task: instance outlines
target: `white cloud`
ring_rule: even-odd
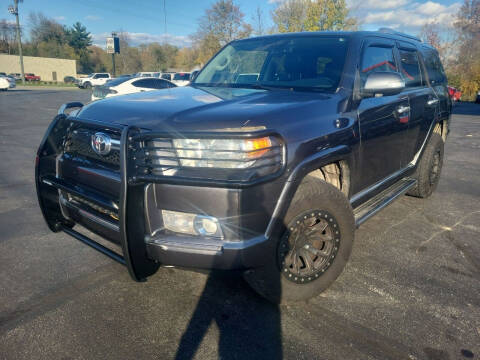
[[[430,1],[426,1],[428,2],[422,4],[417,7],[417,9],[421,14],[428,15],[434,15],[443,13],[446,9],[446,6],[445,6],[441,4]]]
[[[456,13],[461,5],[460,1],[447,6],[431,0],[424,2],[409,2],[409,0],[383,0],[383,8],[380,0],[364,0],[366,1],[356,8],[354,6],[352,13],[359,18],[361,24],[370,29],[375,29],[381,27],[388,27],[411,33],[418,33],[423,25],[430,23],[439,23],[445,28],[452,27]],[[392,8],[391,6],[394,1],[399,5]],[[363,4],[379,5],[377,6],[367,7]]]
[[[356,8],[355,7],[370,9],[383,9],[381,10],[398,8],[407,4],[411,1],[409,0],[367,0],[363,1],[359,4],[355,4],[354,0],[349,2],[350,7]]]
[[[66,17],[64,16],[57,16],[53,18],[57,21],[62,21],[66,20]]]
[[[182,47],[191,45],[191,39],[187,36],[182,36],[170,34],[159,34],[141,33],[137,33],[127,32],[129,43],[134,46],[141,44],[157,42],[159,43],[163,43],[165,42],[177,46]],[[99,34],[93,34],[92,36],[94,44],[101,47],[105,47],[106,42],[106,38],[112,35],[109,33],[103,33]]]
[[[98,21],[103,19],[102,17],[95,15],[87,15],[86,17],[85,15],[85,20],[94,21]]]

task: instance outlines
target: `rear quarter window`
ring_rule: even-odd
[[[434,85],[446,83],[446,78],[442,64],[436,51],[428,49],[423,51],[424,61],[430,83]]]

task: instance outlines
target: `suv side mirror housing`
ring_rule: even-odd
[[[405,81],[399,73],[395,72],[375,72],[368,75],[361,93],[364,97],[373,96],[377,94],[386,95],[394,95],[400,93],[405,87]]]

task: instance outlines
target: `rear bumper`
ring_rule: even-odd
[[[67,118],[62,112],[52,122],[37,152],[36,167],[36,182],[39,204],[48,225],[53,232],[63,231],[126,266],[134,280],[139,281],[155,273],[160,264],[207,269],[242,269],[258,267],[265,263],[267,257],[275,253],[273,236],[265,237],[265,231],[275,204],[267,205],[260,213],[258,207],[262,193],[270,194],[280,188],[274,181],[243,189],[198,187],[193,185],[151,184],[155,189],[156,196],[160,196],[162,207],[174,211],[194,212],[194,207],[200,205],[209,215],[224,219],[227,227],[233,229],[221,240],[160,232],[146,220],[148,183],[135,181],[131,173],[135,170],[129,156],[129,141],[132,129],[120,126],[117,130],[121,134],[120,145],[120,169],[117,182],[110,180],[116,191],[95,191],[82,184],[81,173],[74,179],[59,172],[59,153],[65,132],[77,119]],[[115,254],[97,243],[72,229],[77,223],[98,235],[121,246],[122,254]],[[160,209],[156,207],[150,220],[154,218]],[[257,199],[256,205],[246,199]],[[70,198],[78,198],[80,202],[72,202]],[[101,171],[94,176],[101,177]],[[98,208],[100,212],[90,210]]]

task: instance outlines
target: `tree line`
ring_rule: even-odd
[[[355,23],[353,18],[348,17],[348,10],[344,0],[289,0],[278,5],[271,15],[274,23],[274,28],[266,28],[262,11],[258,7],[255,18],[247,20],[240,8],[233,0],[219,0],[210,7],[198,21],[197,31],[191,35],[192,46],[182,48],[165,43],[152,43],[133,46],[127,32],[116,31],[120,38],[121,53],[116,56],[116,73],[133,73],[139,71],[163,71],[173,69],[189,70],[200,67],[225,44],[235,39],[270,33],[298,31],[311,31],[333,29],[339,30],[353,28]],[[84,73],[106,71],[112,72],[111,56],[101,47],[92,44],[92,38],[85,26],[78,22],[70,26],[65,26],[41,13],[31,13],[28,18],[29,30],[29,38],[23,44],[24,55],[76,59],[78,73]],[[15,24],[4,19],[0,23],[0,53],[17,54]]]
[[[480,89],[480,0],[465,0],[457,14],[453,14],[453,28],[445,32],[444,24],[435,23],[430,23],[423,26],[419,35],[422,40],[436,48],[439,53],[446,72],[449,85],[453,86],[461,90],[463,94],[461,99],[468,100],[473,100]]]
[[[196,32],[190,36],[192,45],[182,48],[165,43],[152,43],[133,46],[127,32],[119,31],[121,52],[116,57],[116,73],[133,73],[139,71],[191,70],[202,66],[222,47],[232,40],[254,36],[276,33],[303,31],[344,30],[358,30],[360,20],[351,15],[345,0],[286,0],[278,3],[275,9],[269,15],[274,26],[267,28],[265,20],[266,15],[258,7],[251,19],[247,19],[234,0],[218,0],[199,18]],[[437,48],[442,58],[450,83],[463,91],[466,96],[471,98],[480,88],[480,0],[465,0],[457,14],[452,14],[454,27],[452,31],[447,31],[445,24],[429,23],[423,27],[419,36],[426,42]],[[103,48],[92,44],[92,38],[85,26],[78,22],[70,26],[65,26],[40,13],[32,13],[29,17],[29,38],[23,45],[25,55],[76,59],[79,73],[112,71],[111,57]],[[13,54],[17,52],[14,23],[0,19],[0,52]]]

